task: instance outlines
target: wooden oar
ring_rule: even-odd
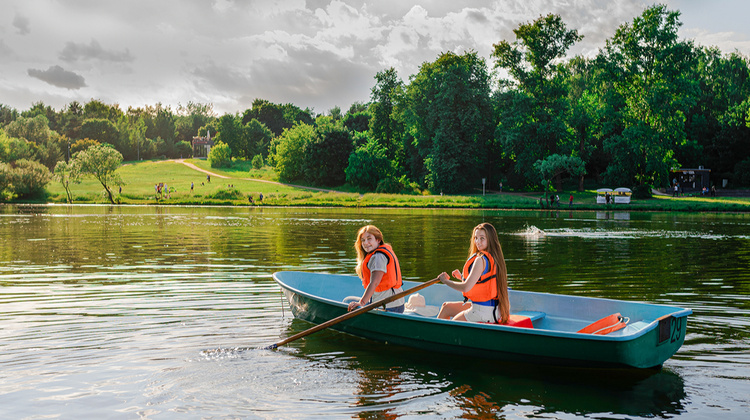
[[[427,287],[440,281],[438,277],[429,281],[376,302],[371,303],[367,305],[318,325],[314,327],[296,334],[270,346],[263,349],[275,349],[283,345],[319,331],[346,320],[372,310],[376,308]]]

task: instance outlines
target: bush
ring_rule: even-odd
[[[261,154],[259,154],[252,158],[251,164],[254,169],[260,169],[264,166],[264,162],[263,157]]]
[[[404,175],[398,179],[392,176],[390,176],[383,179],[378,183],[375,191],[378,193],[403,194],[420,194],[421,191],[417,183],[410,183]]]
[[[48,168],[39,162],[22,159],[14,163],[15,168],[12,169],[11,176],[13,192],[20,197],[30,197],[39,195],[43,192],[45,185],[51,180],[51,174]]]
[[[218,141],[211,149],[209,153],[208,160],[212,168],[228,167],[231,166],[231,151],[230,147],[226,144],[220,141]]]
[[[223,200],[235,200],[245,198],[240,191],[236,189],[222,189],[210,194],[206,195],[206,198],[210,199]]]
[[[386,156],[385,149],[379,145],[376,141],[370,140],[364,145],[356,149],[348,158],[348,165],[345,170],[346,178],[346,182],[355,187],[365,189],[371,191],[377,189],[381,181],[385,181],[383,189],[390,189],[393,180],[389,180],[389,172],[391,172],[391,163]]]

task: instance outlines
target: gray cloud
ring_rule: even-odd
[[[88,45],[71,42],[66,43],[59,57],[62,61],[73,62],[80,60],[87,60],[91,59],[114,62],[132,62],[133,58],[128,48],[121,52],[117,52],[105,50],[101,46],[96,40],[92,40]]]
[[[56,66],[50,66],[47,70],[29,69],[27,72],[29,76],[36,78],[54,86],[64,88],[71,90],[79,89],[87,86],[83,77],[73,72],[66,70],[59,66],[55,65]]]
[[[18,33],[22,35],[26,35],[30,33],[29,20],[27,17],[17,14],[16,15],[13,21],[13,26],[17,29]]]

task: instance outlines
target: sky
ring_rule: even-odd
[[[241,113],[257,98],[309,108],[321,115],[337,105],[344,113],[352,103],[369,101],[376,73],[392,66],[406,83],[424,62],[434,62],[441,53],[475,51],[492,67],[492,46],[502,40],[515,41],[514,29],[548,13],[559,14],[569,29],[576,29],[585,38],[570,49],[569,55],[594,56],[620,25],[630,22],[652,3],[634,0],[427,0],[411,2],[404,0],[347,1],[333,0],[0,0],[0,103],[23,111],[40,101],[60,111],[74,100],[84,104],[93,98],[124,109],[162,104],[175,109],[190,102],[212,105],[217,115]],[[698,45],[719,47],[725,54],[737,51],[750,57],[750,0],[662,0],[669,10],[681,11],[680,38],[693,40]]]

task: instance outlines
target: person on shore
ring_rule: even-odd
[[[573,201],[574,197],[572,193],[571,193],[569,197],[569,208],[572,208]]]
[[[387,298],[403,291],[402,286],[402,278],[399,263],[391,245],[384,242],[382,232],[376,227],[372,225],[365,225],[358,232],[354,247],[357,253],[357,261],[356,272],[362,281],[365,292],[359,300],[349,303],[348,310],[352,311],[358,307]],[[403,313],[405,308],[405,302],[404,297],[385,304],[385,310],[390,312]]]
[[[502,250],[497,233],[493,225],[489,223],[482,223],[474,228],[469,249],[469,255],[462,272],[457,269],[451,273],[458,281],[451,280],[447,273],[443,272],[438,277],[441,282],[464,294],[464,302],[445,302],[441,307],[438,318],[462,321],[500,323],[507,323],[510,316],[510,306],[508,293],[507,270]]]

